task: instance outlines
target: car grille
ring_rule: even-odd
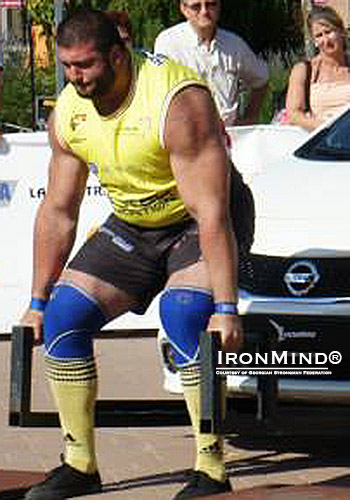
[[[239,269],[240,277],[240,287],[255,294],[268,296],[292,297],[297,294],[291,292],[286,283],[285,276],[289,272],[293,264],[297,265],[305,261],[316,268],[318,275],[318,281],[302,296],[305,298],[328,297],[345,297],[350,295],[350,258],[290,258],[263,256],[252,254],[249,258],[241,260]]]

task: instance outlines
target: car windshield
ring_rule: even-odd
[[[349,109],[330,125],[326,127],[295,151],[295,156],[305,159],[330,161],[334,160],[345,161],[350,161],[350,109]]]

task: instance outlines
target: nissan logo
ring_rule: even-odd
[[[288,269],[283,278],[289,291],[293,295],[298,296],[302,296],[307,294],[316,284],[319,280],[320,276],[315,265],[312,262],[304,260],[306,261],[298,261],[293,263]]]

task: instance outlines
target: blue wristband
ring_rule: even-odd
[[[30,302],[30,309],[43,312],[44,311],[48,301],[47,299],[33,298],[32,298]]]
[[[215,307],[214,314],[233,315],[237,315],[238,311],[237,304],[233,302],[217,302],[216,304],[215,302]]]

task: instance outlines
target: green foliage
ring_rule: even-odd
[[[134,41],[135,46],[152,49],[155,38],[160,31],[180,20],[180,15],[177,6],[177,0],[166,1],[164,0],[143,0],[142,3],[138,0],[110,0],[108,6],[109,10],[126,10],[129,14],[131,19]]]
[[[300,0],[222,0],[222,8],[221,25],[241,35],[257,53],[263,54],[268,61],[270,69],[270,87],[262,110],[261,121],[267,122],[271,119],[274,107],[275,96],[282,93],[287,83],[290,65],[295,53],[302,50],[303,43]],[[130,16],[133,30],[134,46],[152,49],[155,37],[161,30],[183,20],[178,7],[179,0],[70,0],[66,5],[65,10],[73,10],[80,7],[91,7],[103,10],[126,10]],[[5,65],[4,78],[3,107],[2,116],[4,121],[30,126],[31,120],[31,88],[30,71],[28,65],[28,56],[19,56],[15,53],[6,59],[11,63]],[[27,5],[33,23],[42,25],[46,34],[52,36],[54,29],[54,2],[50,0],[28,0]],[[55,91],[55,75],[53,66],[45,70],[36,68],[35,75],[36,95],[53,95]]]
[[[271,52],[267,57],[267,61],[269,68],[269,84],[267,93],[260,111],[259,121],[263,123],[267,123],[271,121],[276,111],[284,106],[284,102],[285,94],[287,89],[290,70],[292,66],[299,58],[298,54],[294,52],[289,52],[288,57],[280,52],[276,53]]]
[[[17,57],[12,58],[12,64],[6,64],[4,70],[4,80],[2,100],[2,122],[8,122],[26,127],[30,127],[31,121],[31,95],[30,72],[28,66],[23,64],[24,63],[23,58]],[[18,64],[15,63],[21,63],[22,67]]]
[[[271,52],[276,53],[288,54],[298,49],[303,42],[300,4],[300,0],[233,0],[222,0],[222,25],[228,29],[234,31],[242,36],[251,46],[258,53],[262,53],[267,57]]]
[[[303,42],[300,0],[222,0],[222,9],[221,24],[228,29],[235,31],[248,41],[256,52],[263,53],[266,57],[272,52],[288,53],[297,49]],[[80,7],[91,7],[103,10],[127,10],[131,18],[135,45],[151,49],[156,35],[163,29],[181,20],[181,16],[178,7],[179,0],[126,0],[70,0],[66,5],[68,10],[74,10]],[[35,22],[43,25],[46,33],[52,32],[54,20],[54,9],[52,0],[28,0],[28,7]]]
[[[51,36],[53,32],[54,22],[54,2],[51,0],[28,0],[27,5],[27,10],[34,24],[41,25],[48,36]]]
[[[1,121],[4,123],[9,123],[24,127],[30,128],[32,124],[32,85],[31,72],[29,64],[29,59],[27,51],[13,50],[7,57],[4,69],[4,81],[2,97],[2,104]],[[48,68],[36,68],[35,73],[35,92],[37,96],[41,95],[46,96],[54,95],[55,91],[55,68],[52,66]]]
[[[107,10],[108,8],[109,0],[69,0],[71,1],[67,2],[66,9],[68,11],[73,11],[77,9],[78,8],[93,8],[101,10]]]
[[[303,43],[300,4],[300,0],[222,0],[222,7],[221,26],[236,32],[249,42],[256,52],[263,53],[266,57],[272,52],[288,53],[294,51]],[[123,9],[128,11],[131,18],[136,46],[142,46],[148,48],[152,48],[155,37],[161,30],[183,19],[178,8],[179,0],[131,0],[109,0],[108,9]],[[101,6],[100,0],[95,0],[95,6]]]

